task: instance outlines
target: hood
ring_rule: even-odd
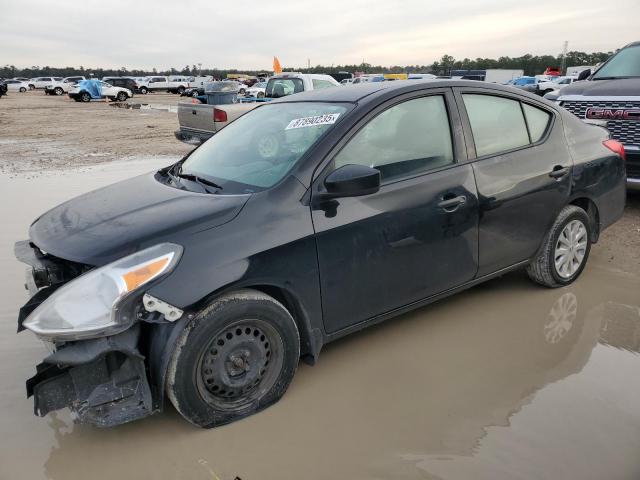
[[[190,234],[215,227],[234,219],[251,195],[218,195],[197,193],[181,190],[165,185],[157,180],[154,173],[149,173],[79,196],[56,207],[39,217],[30,227],[30,240],[44,252],[67,260],[97,266],[106,264],[142,248],[169,241],[179,244],[181,238]]]
[[[640,96],[640,78],[632,78],[628,79],[592,80],[575,82],[565,87],[560,90],[560,96],[571,95],[575,95],[591,97],[624,96]]]

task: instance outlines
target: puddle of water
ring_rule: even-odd
[[[146,103],[139,103],[117,102],[113,102],[109,104],[111,107],[118,108],[134,110],[149,111],[160,111],[176,113],[178,108],[177,105],[152,104]]]
[[[22,287],[23,266],[12,258],[12,242],[25,238],[30,221],[56,203],[93,188],[164,165],[165,161],[142,160],[110,165],[70,175],[32,179],[10,179],[0,176],[0,213],[4,223],[0,233],[0,383],[3,387],[0,405],[0,478],[59,479],[145,478],[162,479],[254,479],[401,478],[405,479],[628,478],[640,478],[640,354],[640,277],[589,265],[578,282],[567,288],[553,290],[536,287],[517,272],[326,346],[316,367],[301,365],[289,391],[278,404],[252,417],[218,429],[200,431],[181,419],[173,409],[141,421],[108,430],[74,425],[65,410],[41,419],[32,415],[32,402],[24,397],[24,382],[46,351],[30,333],[15,334],[16,313],[24,298]]]

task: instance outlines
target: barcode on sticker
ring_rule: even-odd
[[[320,125],[326,125],[335,123],[340,115],[340,113],[335,113],[331,114],[327,114],[308,117],[293,119],[287,126],[285,130],[295,129]]]

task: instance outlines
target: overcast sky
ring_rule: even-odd
[[[278,56],[283,66],[306,66],[308,57],[312,65],[351,64],[364,61],[376,65],[429,64],[446,53],[459,58],[518,56],[525,54],[561,53],[563,40],[569,40],[569,50],[608,51],[640,38],[640,0],[474,0],[322,0],[257,1],[183,0],[0,0],[0,63],[26,67],[34,65],[164,69],[202,63],[204,67],[255,69],[270,69],[273,55]]]

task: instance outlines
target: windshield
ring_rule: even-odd
[[[629,47],[621,50],[615,55],[594,74],[593,80],[612,78],[637,77],[640,77],[640,45]]]
[[[182,166],[181,173],[189,175],[194,175],[216,183],[222,187],[220,194],[252,193],[271,187],[284,177],[296,163],[324,133],[328,131],[348,109],[344,104],[302,102],[267,105],[259,107],[241,117],[224,128],[192,153]]]

